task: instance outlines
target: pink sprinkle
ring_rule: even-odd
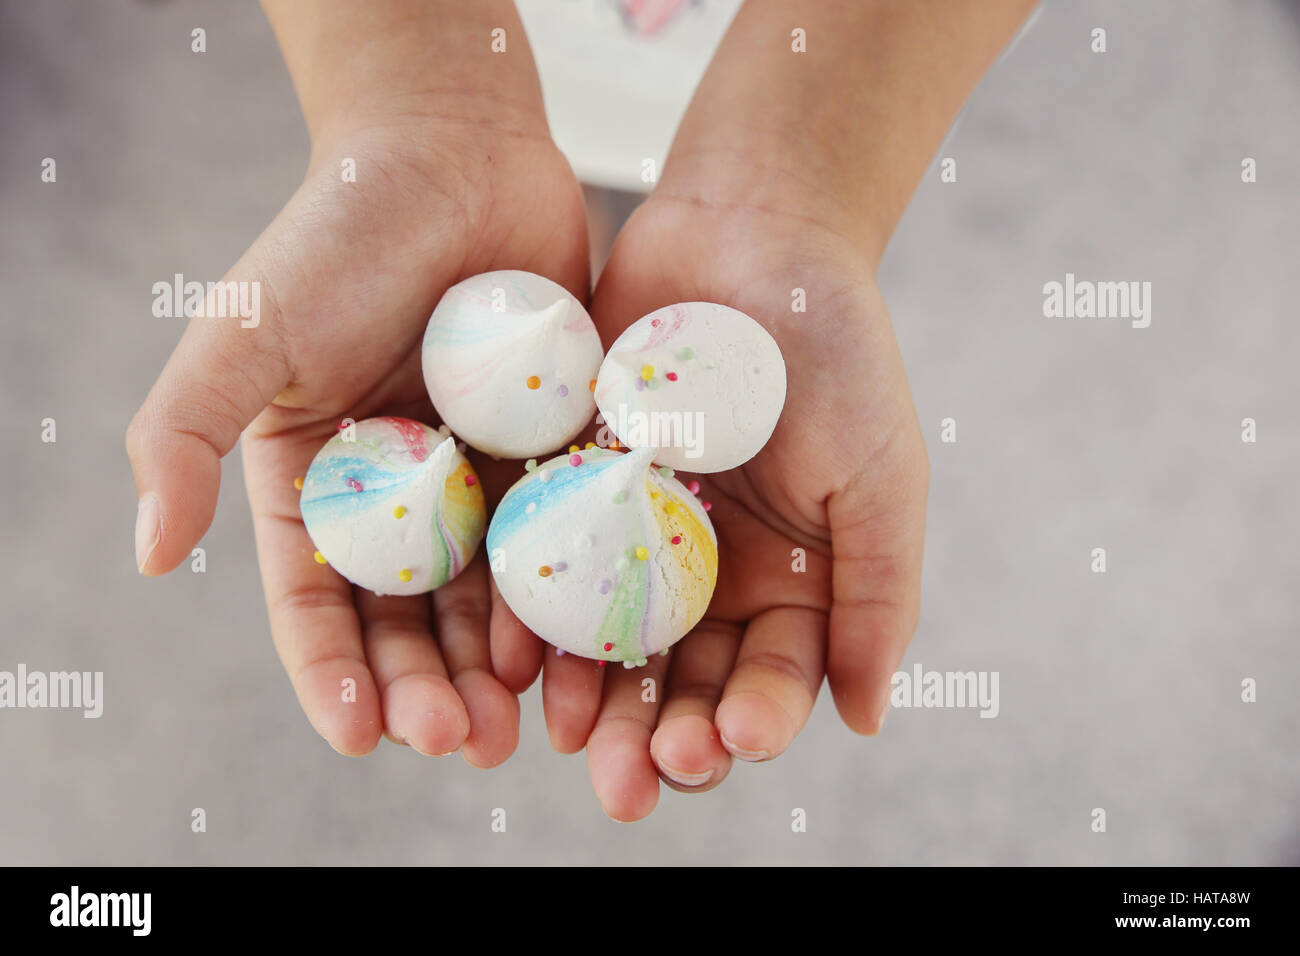
[[[556,652],[556,656],[564,656],[567,652],[563,649],[559,647],[555,648]]]
[[[356,479],[351,477],[346,477],[345,483],[356,492],[363,492],[363,485]]]
[[[712,504],[708,501],[704,501],[702,504],[703,509],[707,512],[712,510]]]
[[[566,397],[568,393],[568,389],[566,385],[561,385],[557,388],[557,392],[560,397]]]
[[[676,535],[671,539],[671,543],[675,545],[680,544],[682,539],[680,535]]]
[[[697,480],[691,480],[687,485],[687,490],[693,495],[698,495],[701,486]]]
[[[677,381],[678,379],[677,373],[673,372],[668,372],[665,376],[667,380],[672,381]]]
[[[599,660],[597,663],[598,666],[602,668],[606,666],[606,662],[603,660]]]
[[[652,320],[652,327],[660,327],[662,323],[661,319],[656,318]]]
[[[471,474],[467,474],[464,479],[466,486],[472,487],[477,484],[477,480],[475,475]]]
[[[578,466],[582,463],[582,459],[581,455],[577,454],[572,454],[569,458],[569,462],[571,466]]]

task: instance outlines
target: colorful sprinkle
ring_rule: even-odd
[[[401,569],[398,574],[399,579],[403,582],[410,582],[414,576],[410,569]]]
[[[607,642],[603,645],[603,649],[607,652],[612,651],[614,646],[612,642]]]
[[[659,476],[666,478],[673,478],[675,475],[675,470],[668,466],[663,466],[658,469]]]
[[[662,325],[662,320],[655,317],[651,322],[652,327],[657,328]]]
[[[550,481],[553,477],[553,469],[539,469],[538,474],[538,480],[544,483]]]
[[[674,372],[667,372],[665,378],[669,381],[674,382],[678,380],[678,375]]]
[[[392,513],[394,518],[401,519],[407,512],[404,506],[398,505],[394,509]]]
[[[676,514],[678,510],[678,505],[673,501],[669,501],[665,503],[664,508],[665,513],[671,515]]]
[[[569,458],[569,465],[576,467],[582,464],[582,459],[581,455],[577,454],[572,454]]]
[[[645,561],[649,559],[649,550],[643,546],[637,546],[634,552],[638,560]]]
[[[566,397],[568,394],[568,389],[566,385],[561,385],[556,388],[557,394],[561,397]]]
[[[535,390],[540,388],[541,380],[538,376],[535,375],[528,377],[525,384],[531,390]]]
[[[597,382],[596,378],[589,381],[589,391],[594,392],[596,388]]]
[[[566,652],[563,648],[556,647],[556,657],[565,656]]]
[[[627,557],[621,554],[615,561],[615,570],[618,572],[623,572],[628,568],[629,562]]]
[[[477,484],[477,479],[475,475],[471,474],[467,474],[464,479],[465,486],[472,487]]]
[[[606,661],[602,660],[598,661],[597,662],[597,666],[603,668],[606,666]]]
[[[646,384],[644,380],[638,377],[634,381],[636,390],[639,391],[645,390]]]
[[[631,669],[636,666],[634,662],[630,660],[622,662],[625,669]]]
[[[640,372],[640,377],[647,382],[653,378],[655,371],[653,365],[648,365],[643,366]]]
[[[569,453],[575,453],[580,451],[579,445],[572,445],[568,448]]]
[[[356,492],[361,493],[363,489],[361,482],[349,476],[350,477],[345,478],[345,484]]]
[[[564,572],[567,568],[567,563],[563,561],[559,561],[554,566],[554,572],[559,573]]]
[[[653,390],[657,390],[660,385],[660,380],[656,378],[648,380],[645,384],[647,389]]]
[[[691,480],[686,486],[688,491],[693,495],[698,495],[701,487],[699,481],[695,480]]]
[[[553,572],[552,566],[547,565],[543,565],[538,568],[538,573],[540,577],[546,578],[551,576]]]
[[[602,579],[597,585],[597,592],[603,595],[606,594],[610,591],[612,584],[608,579]]]
[[[703,509],[707,512],[711,511],[712,507],[711,502],[707,501],[703,501],[702,504]]]
[[[525,463],[525,470],[530,473],[538,468],[538,464],[536,458],[530,458]]]
[[[648,662],[646,657],[640,657],[635,662],[636,666],[645,666]]]
[[[584,446],[586,450],[589,450],[597,447],[596,443],[593,441],[587,442]]]
[[[314,551],[314,559],[318,564],[322,565],[326,565],[327,561],[323,555],[320,551]]]
[[[681,543],[682,539],[681,535],[676,535],[672,537],[671,542],[673,545],[677,545]]]
[[[293,482],[294,487],[298,490],[302,490],[303,486],[304,479],[301,477],[296,477]]]

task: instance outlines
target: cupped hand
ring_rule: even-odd
[[[753,460],[729,472],[698,476],[719,540],[719,579],[707,615],[670,653],[632,671],[548,652],[544,665],[544,705],[553,746],[568,753],[586,746],[592,784],[607,814],[624,822],[641,818],[655,807],[661,778],[673,789],[696,792],[718,786],[736,758],[761,762],[783,753],[806,722],[824,676],[828,676],[837,707],[847,726],[864,735],[878,732],[885,715],[890,681],[918,620],[928,461],[891,324],[866,257],[846,234],[808,212],[817,205],[765,195],[734,203],[660,186],[624,226],[594,295],[592,311],[607,347],[629,323],[661,306],[694,300],[724,303],[757,318],[777,339],[787,364],[788,392],[782,416],[769,443]],[[655,701],[643,693],[645,677],[655,680]],[[801,296],[807,311],[793,311]]]
[[[464,109],[465,123],[424,115],[407,100],[395,114],[318,135],[304,184],[223,280],[260,284],[260,323],[248,329],[236,318],[194,318],[127,432],[127,444],[140,499],[136,557],[142,574],[163,574],[184,559],[212,521],[222,458],[242,435],[245,474],[272,633],[283,664],[311,723],[337,751],[353,755],[372,751],[382,733],[427,755],[460,750],[475,766],[494,766],[513,752],[518,736],[518,700],[493,673],[489,650],[490,584],[482,554],[456,580],[429,596],[377,598],[317,563],[301,519],[295,482],[343,419],[395,414],[435,423],[420,369],[420,344],[429,315],[445,289],[464,277],[496,269],[522,269],[546,275],[585,299],[589,283],[583,198],[567,163],[551,142],[543,119],[511,123],[499,108]],[[518,468],[473,458],[491,500]],[[343,179],[348,160],[355,164],[355,183]]]

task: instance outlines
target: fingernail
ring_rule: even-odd
[[[715,771],[711,769],[702,772],[692,773],[677,770],[660,763],[660,768],[664,775],[677,784],[684,787],[699,787],[708,782],[713,776]]]
[[[138,571],[142,572],[150,557],[160,542],[162,537],[161,504],[158,495],[153,492],[148,492],[139,499],[135,538],[135,547]]]
[[[725,734],[720,733],[719,736],[725,748],[733,755],[743,760],[753,762],[757,762],[771,759],[771,755],[768,751],[760,750],[756,751],[746,750],[737,746],[728,739]]]
[[[882,728],[886,718],[890,710],[890,700],[887,698],[878,715],[876,723],[876,732],[879,733]]]

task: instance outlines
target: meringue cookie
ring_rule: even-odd
[[[448,289],[429,319],[422,347],[423,376],[433,404],[448,427],[472,447],[501,458],[522,458],[554,451],[576,436],[592,419],[595,409],[591,391],[603,354],[599,335],[581,303],[560,285],[538,275],[520,271],[499,271],[476,275]]]
[[[328,564],[353,583],[382,595],[412,595],[428,592],[448,582],[466,566],[483,536],[486,520],[484,498],[476,474],[454,441],[424,424],[404,418],[386,417],[364,420],[332,437],[315,457],[303,481],[300,507],[306,529],[317,549],[317,560]]]
[[[770,438],[783,407],[786,390],[785,366],[778,344],[764,328],[744,313],[720,304],[693,302],[669,306],[645,316],[626,329],[612,345],[597,375],[595,399],[605,425],[628,447],[657,446],[656,462],[701,474],[722,471],[741,465],[755,455]]]
[[[705,508],[666,468],[652,468],[652,448],[625,453],[593,447],[554,458],[536,467],[510,489],[496,509],[487,535],[490,562],[498,590],[519,619],[540,637],[567,652],[593,659],[639,664],[683,637],[705,614],[717,580],[717,540]]]

